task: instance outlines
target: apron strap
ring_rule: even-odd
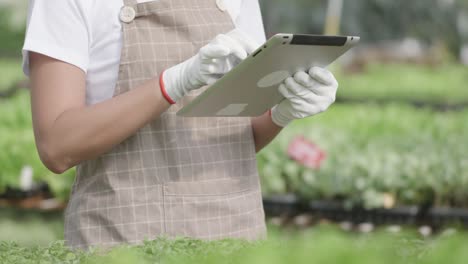
[[[133,6],[137,4],[137,0],[124,0],[124,5],[127,6]]]

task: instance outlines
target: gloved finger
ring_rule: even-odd
[[[224,74],[230,71],[234,66],[229,60],[221,59],[212,59],[209,61],[205,61],[200,67],[201,71],[210,74]]]
[[[311,79],[310,84],[310,88],[305,86],[296,81],[296,78],[289,78],[285,80],[285,85],[293,95],[306,101],[323,100],[320,98],[324,98],[327,100],[334,101],[336,96],[336,86],[328,86],[320,83],[313,79]]]
[[[322,95],[319,93],[314,93],[308,96],[307,96],[306,100],[311,104],[313,104],[320,108],[322,112],[323,111],[330,105],[335,102],[336,98],[336,91],[332,91],[334,92],[329,92],[324,95]],[[324,89],[330,89],[330,87],[321,85],[320,87]]]
[[[300,118],[304,118],[309,116],[315,112],[316,110],[316,104],[306,101],[302,100],[303,101],[299,101],[295,104],[295,108],[296,116]]]
[[[309,105],[309,107],[303,109],[309,111],[310,111],[310,106],[313,105],[317,105],[323,99],[321,99],[322,97],[312,92],[309,93],[299,99]]]
[[[285,86],[288,88],[291,93],[299,97],[303,97],[310,93],[312,93],[311,89],[302,85],[295,80],[296,79],[292,77],[288,77],[284,82]]]
[[[298,71],[294,76],[294,80],[299,84],[305,87],[311,87],[316,83],[309,74],[303,71]]]
[[[247,52],[244,48],[238,41],[233,38],[226,35],[218,35],[216,38],[216,43],[224,46],[230,49],[230,53],[228,54],[231,54],[238,58],[238,59],[243,60],[248,56]]]
[[[290,91],[286,86],[285,84],[280,84],[279,88],[278,89],[279,93],[286,99],[290,100],[297,97],[297,96]]]
[[[236,40],[243,47],[245,51],[249,54],[253,53],[260,45],[258,43],[245,33],[238,29],[235,29],[230,32],[226,35]]]
[[[233,55],[230,55],[224,58],[216,59],[216,61],[212,63],[216,65],[221,71],[225,73],[231,70],[240,63],[243,61],[239,59]]]
[[[313,104],[315,108],[315,111],[318,113],[326,111],[333,103],[334,101],[335,100],[329,97],[320,97],[320,96],[315,99]]]
[[[216,72],[217,70],[216,71],[216,66],[212,64],[202,64],[200,67],[200,71],[205,74],[212,74]]]
[[[312,67],[309,71],[309,75],[316,81],[326,85],[337,85],[337,82],[335,78],[331,72],[323,68],[317,67]]]
[[[222,76],[216,75],[209,75],[211,76],[207,76],[206,80],[206,84],[209,85],[211,85],[217,82]]]
[[[332,101],[325,97],[318,96],[314,94],[311,94],[302,100],[298,100],[294,103],[295,107],[295,111],[296,111],[302,115],[308,116],[322,112],[326,110],[332,103]]]
[[[231,49],[230,48],[223,45],[217,44],[209,44],[201,48],[199,53],[202,60],[203,61],[205,62],[214,58],[218,58],[227,56],[231,53]]]

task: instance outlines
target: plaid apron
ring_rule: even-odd
[[[172,238],[177,237],[188,237],[209,240],[228,238],[238,238],[252,240],[265,238],[266,232],[252,129],[249,118],[185,118],[176,116],[176,112],[202,92],[204,88],[192,92],[157,119],[141,129],[134,135],[97,159],[84,162],[77,167],[77,175],[65,217],[65,238],[69,247],[85,249],[94,246],[108,247],[124,243],[134,244],[161,236]],[[234,26],[230,16],[223,7],[222,0],[162,0],[137,4],[135,0],[125,0],[120,16],[124,37],[118,81],[114,96],[124,93],[146,81],[158,76],[162,71],[191,57],[218,34],[229,32]]]

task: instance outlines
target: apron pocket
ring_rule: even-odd
[[[253,181],[254,177],[240,177],[237,179],[222,179],[203,182],[171,182],[164,185],[164,213],[166,233],[170,238],[179,237],[187,237],[210,240],[237,237],[248,238],[251,234],[255,233],[258,228],[264,224],[264,218],[261,195],[257,187]]]

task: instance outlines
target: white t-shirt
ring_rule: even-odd
[[[119,18],[120,9],[123,5],[123,0],[29,0],[29,7],[28,24],[23,51],[23,70],[27,76],[29,72],[28,51],[40,53],[76,66],[83,70],[86,74],[86,103],[89,105],[101,102],[112,97],[118,77],[122,42],[121,22]],[[236,27],[247,33],[260,44],[266,40],[258,0],[223,0],[226,7],[233,20]],[[155,0],[138,0],[138,2],[147,2]]]

